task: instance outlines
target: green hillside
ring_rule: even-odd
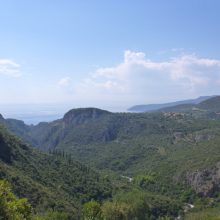
[[[199,116],[210,113],[211,112],[218,113],[220,110],[220,96],[214,96],[216,97],[209,98],[197,104],[181,104],[169,107],[163,108],[162,108],[158,111],[163,112],[190,112],[194,114],[196,116],[200,115]]]
[[[220,96],[218,96],[213,98],[212,98],[204,101],[198,104],[197,107],[205,110],[214,111],[218,111],[216,112],[220,111]]]
[[[12,185],[13,190],[17,196],[27,198],[36,211],[43,212],[50,209],[67,212],[75,219],[80,215],[81,206],[83,203],[92,199],[101,200],[111,197],[111,186],[108,179],[103,179],[98,173],[87,167],[79,163],[72,160],[69,155],[63,155],[59,153],[52,155],[45,154],[31,148],[14,136],[9,134],[3,127],[0,127],[0,178],[8,180]]]
[[[90,181],[89,186],[85,186],[88,190],[78,195],[79,187],[74,194],[81,202],[88,201],[93,198],[101,203],[87,205],[100,208],[100,215],[108,216],[107,212],[112,209],[116,213],[123,212],[121,219],[128,219],[126,215],[134,216],[138,219],[156,219],[163,216],[168,216],[172,219],[179,215],[183,215],[185,208],[189,217],[191,210],[186,204],[195,204],[194,216],[201,212],[219,206],[220,174],[220,135],[220,118],[217,110],[220,105],[219,97],[214,97],[195,106],[179,106],[177,111],[168,111],[148,113],[113,113],[94,108],[74,109],[65,114],[63,118],[49,123],[41,123],[35,126],[28,126],[19,121],[2,118],[2,123],[19,136],[39,149],[55,154],[71,155],[74,160],[100,171],[111,179],[115,185],[113,199],[106,202],[103,198],[110,198],[110,184],[100,177],[94,177],[95,172],[89,169],[89,175],[84,179],[74,180],[78,183]],[[63,178],[68,181],[65,190],[69,190],[69,184],[73,181],[65,177],[62,169],[57,177],[61,183]],[[48,160],[57,172],[56,155],[47,156]],[[47,182],[41,183],[42,179],[46,178],[53,179],[53,176],[48,176],[48,170],[43,177],[42,171],[38,180],[44,187]],[[70,191],[63,191],[63,201],[67,202],[69,197],[65,193]],[[72,168],[62,160],[64,171]],[[100,189],[101,193],[95,189],[90,189],[91,185]],[[37,162],[47,167],[49,163]],[[54,195],[60,189],[51,192]],[[139,213],[146,213],[141,218]],[[29,174],[33,171],[24,170]],[[146,208],[139,210],[138,206]],[[95,185],[92,184],[95,178]]]

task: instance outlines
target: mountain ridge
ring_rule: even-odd
[[[183,112],[181,113],[188,112],[196,112],[198,113],[203,111],[217,113],[219,110],[220,112],[220,96],[216,96],[212,97],[196,104],[182,104],[169,107],[159,109],[158,111],[165,112]]]
[[[97,119],[107,114],[112,114],[108,111],[96,108],[89,107],[87,108],[81,108],[73,109],[64,114],[63,118],[62,119],[65,124],[70,125],[71,123],[78,124],[82,124],[88,122],[88,121]]]
[[[172,102],[165,103],[159,104],[154,104],[140,105],[136,105],[129,108],[128,111],[135,112],[148,112],[160,110],[164,108],[171,107],[184,104],[199,104],[199,103],[204,101],[213,97],[215,97],[215,95],[211,96],[201,96],[195,99],[184,100]]]
[[[94,108],[85,108],[73,109],[69,111],[60,119],[50,122],[42,122],[37,125],[28,126],[22,121],[14,119],[8,119],[0,118],[0,122],[6,126],[11,131],[33,145],[47,151],[55,148],[58,146],[65,145],[72,142],[76,144],[100,143],[104,143],[115,140],[123,133],[126,135],[130,133],[133,135],[138,135],[138,132],[143,133],[141,126],[150,132],[151,127],[155,129],[157,126],[152,122],[151,115],[158,118],[163,117],[163,113],[175,112],[180,113],[192,113],[198,117],[208,117],[207,114],[211,117],[218,118],[218,110],[220,113],[220,96],[215,96],[197,104],[181,104],[176,106],[164,108],[155,112],[149,113],[112,113],[105,110]],[[144,120],[150,120],[150,125],[145,124]],[[132,124],[131,120],[134,120],[135,124]],[[143,122],[139,121],[142,117]],[[162,130],[159,126],[157,129]],[[138,123],[135,123],[136,119]]]
[[[164,196],[168,200],[178,204],[171,216],[177,216],[178,210],[181,211],[181,206],[185,203],[196,204],[196,206],[204,208],[200,202],[212,201],[214,205],[218,205],[220,197],[217,192],[220,188],[219,166],[220,156],[219,139],[220,125],[220,97],[214,97],[198,104],[186,104],[178,105],[178,111],[165,111],[160,111],[141,113],[113,113],[94,108],[72,109],[61,119],[46,123],[42,122],[35,126],[28,126],[21,122],[13,119],[1,119],[1,123],[7,126],[8,130],[12,131],[22,138],[25,142],[30,143],[36,147],[47,152],[54,152],[60,155],[70,155],[74,162],[78,160],[87,167],[98,170],[106,174],[114,174],[113,182],[118,182],[121,176],[126,176],[132,179],[132,181],[122,186],[125,190],[120,193],[125,195],[126,202],[126,192],[132,189],[137,191],[141,194],[145,193],[153,195],[157,195],[158,201],[162,201]],[[38,163],[48,167],[48,161],[53,164],[54,163],[45,156],[44,163],[38,160],[33,169],[39,172],[36,168]],[[100,178],[89,172],[91,184],[95,186],[94,192],[100,192],[95,190],[99,183],[93,183],[92,177],[97,178],[102,182]],[[56,165],[52,165],[57,169],[65,173],[60,176],[69,180],[66,176],[63,177],[68,170],[68,166],[64,165],[64,168],[60,170]],[[84,199],[88,199],[87,194],[90,195],[88,190],[85,196],[81,195],[79,197]],[[148,195],[147,204],[151,204],[152,197]],[[76,183],[77,189],[75,193],[82,190]],[[39,179],[46,179],[45,175],[41,175]],[[79,183],[86,181],[82,177]],[[1,158],[7,161],[11,158]],[[26,168],[28,172],[35,173]],[[160,217],[160,212],[155,215]],[[54,177],[50,175],[49,177],[53,179]],[[93,193],[93,198],[97,199]],[[153,209],[158,204],[154,204]],[[163,216],[167,214],[163,212]],[[175,110],[176,107],[171,107]],[[65,185],[67,187],[69,183]],[[170,208],[164,210],[170,210]]]

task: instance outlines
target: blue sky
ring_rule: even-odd
[[[220,94],[220,27],[220,1],[216,0],[110,0],[77,0],[0,0],[0,80],[1,84],[0,91],[0,104],[41,104],[66,105],[75,107],[86,106],[93,106],[110,108],[115,106],[124,108],[136,104],[164,102],[182,99],[192,98],[202,95]]]

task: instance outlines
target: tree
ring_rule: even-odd
[[[101,205],[97,202],[92,200],[92,201],[85,203],[83,209],[83,220],[102,220],[103,218],[102,219]]]
[[[68,218],[67,214],[61,212],[53,211],[48,211],[48,212],[42,215],[38,215],[33,218],[33,220],[67,220]]]
[[[102,210],[104,218],[104,219],[109,220],[129,220],[134,219],[136,220],[135,215],[134,217],[130,206],[131,205],[121,202],[105,202],[103,205]]]
[[[8,182],[4,180],[0,180],[0,220],[30,220],[31,218],[32,209],[30,204],[28,203],[27,199],[19,199],[11,192],[11,188]]]

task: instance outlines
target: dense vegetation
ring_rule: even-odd
[[[27,220],[31,218],[31,207],[29,203],[28,204],[27,199],[18,199],[11,191],[9,184],[5,181],[0,181],[0,219],[3,220],[7,219],[12,220],[18,220],[23,219]]]
[[[14,136],[9,134],[2,126],[0,129],[0,144],[1,148],[0,155],[0,178],[8,180],[11,183],[13,190],[17,196],[27,198],[33,207],[38,212],[44,212],[49,209],[60,211],[64,211],[75,217],[73,219],[80,215],[80,208],[83,203],[92,199],[101,200],[111,197],[111,184],[107,178],[103,178],[96,172],[78,162],[73,161],[71,157],[62,153],[56,152],[52,155],[45,154],[29,147]]]
[[[79,218],[81,211],[85,219],[172,219],[180,215],[186,219],[201,219],[202,212],[206,219],[219,219],[218,207],[220,198],[219,192],[220,188],[220,135],[220,97],[214,97],[198,104],[181,105],[150,113],[113,113],[93,108],[72,110],[65,114],[63,118],[50,123],[41,123],[35,126],[29,126],[20,121],[0,118],[1,123],[5,125],[9,130],[22,138],[25,142],[30,143],[34,146],[49,153],[49,155],[32,149],[1,128],[2,138],[0,157],[1,178],[6,178],[11,182],[15,193],[20,197],[28,197],[35,210],[41,212],[51,208],[59,212],[74,213],[75,218]],[[12,146],[8,149],[5,145]],[[100,174],[93,170],[99,170]]]

